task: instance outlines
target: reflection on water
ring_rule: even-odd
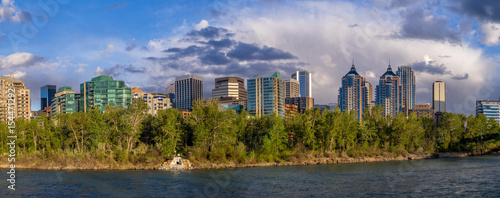
[[[212,170],[196,170],[172,172],[158,171],[57,171],[31,170],[17,170],[16,192],[7,191],[7,183],[0,192],[0,197],[18,196],[57,197],[170,197],[293,197],[315,196],[320,197],[343,196],[416,196],[420,197],[439,196],[473,196],[500,197],[500,155],[483,156],[463,158],[390,162],[301,166],[247,168]]]

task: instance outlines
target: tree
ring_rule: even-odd
[[[145,101],[141,98],[137,99],[133,99],[131,106],[126,110],[125,117],[125,125],[127,126],[126,135],[127,147],[127,151],[130,152],[133,148],[138,140],[140,135],[139,133],[141,130],[143,120],[145,119],[148,108],[147,103],[146,105]]]

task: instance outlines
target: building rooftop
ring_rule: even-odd
[[[359,75],[357,71],[356,70],[354,63],[351,67],[350,71],[346,74],[346,76],[350,74]]]
[[[57,91],[57,93],[64,92],[64,91],[73,92],[72,88],[68,86],[62,86],[64,87],[60,87]]]

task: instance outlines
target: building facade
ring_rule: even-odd
[[[163,95],[156,95],[151,93],[147,93],[135,87],[131,89],[131,94],[132,100],[142,98],[147,105],[148,107],[148,113],[154,116],[156,115],[158,110],[171,108],[170,98],[167,97]]]
[[[212,90],[212,99],[219,99],[219,104],[230,105],[243,105],[245,109],[246,107],[247,95],[247,91],[244,84],[244,79],[237,77],[224,77],[220,78],[215,78],[215,89]]]
[[[369,109],[367,110],[371,111],[372,107],[375,106],[373,102],[372,102],[374,98],[373,97],[373,89],[372,84],[365,80],[365,100],[365,109]]]
[[[400,79],[392,70],[390,65],[389,65],[386,72],[381,76],[379,80],[379,84],[376,88],[376,104],[382,107],[384,117],[385,116],[389,115],[394,117],[401,111],[403,106],[402,101],[403,88]]]
[[[193,102],[199,99],[203,99],[203,88],[202,77],[198,75],[193,74],[187,75],[176,77],[175,84],[175,91],[176,109],[185,109],[191,111]]]
[[[308,109],[313,109],[314,107],[314,98],[308,97],[295,97],[293,98],[285,98],[285,104],[295,105],[297,106],[297,110],[299,113],[303,113]]]
[[[175,105],[175,82],[172,83],[168,86],[166,88],[166,95],[170,100],[171,106],[172,108],[176,108]]]
[[[75,94],[71,87],[70,87],[65,86],[58,89],[56,94],[55,95],[52,100],[52,106],[50,114],[56,114],[63,113],[61,114],[67,113],[71,113],[78,112],[79,110],[79,98],[80,100],[79,94]]]
[[[91,79],[91,80],[84,83],[80,84],[80,111],[86,112],[89,109],[99,107],[101,112],[104,112],[104,106],[109,105],[117,106],[123,108],[128,108],[131,104],[131,89],[125,86],[125,82],[120,80],[115,80],[109,76],[99,76]]]
[[[286,98],[293,97],[300,97],[300,84],[298,80],[291,78],[293,79],[286,79],[282,81],[284,81],[285,89],[285,96]]]
[[[358,74],[356,70],[354,63],[350,70],[346,75],[342,77],[342,84],[339,89],[338,102],[339,109],[343,112],[349,112],[353,110],[356,112],[356,118],[361,119],[365,108],[367,108],[369,103],[369,90],[366,90],[372,85],[366,85],[365,78]]]
[[[412,109],[410,111],[409,109],[409,114],[414,113],[415,113],[417,118],[424,117],[422,116],[427,116],[431,118],[434,118],[434,111],[430,106],[430,104],[424,104],[422,105],[414,105]]]
[[[432,86],[432,99],[433,103],[432,107],[436,113],[439,112],[446,112],[446,86],[445,82],[441,81],[435,81]]]
[[[500,122],[500,101],[486,100],[477,100],[476,103],[476,116],[480,114],[482,114],[488,118],[488,119],[493,118],[498,122]]]
[[[0,119],[6,123],[10,118],[21,118],[30,119],[31,109],[30,89],[27,89],[22,79],[20,78],[15,78],[12,73],[7,76],[1,76],[0,89]]]
[[[259,116],[266,115],[272,115],[274,111],[278,116],[285,117],[285,94],[284,85],[283,81],[279,72],[275,72],[270,74],[255,76],[247,80],[248,93],[247,104],[247,109],[250,114]]]
[[[52,100],[54,97],[56,93],[56,85],[46,85],[40,88],[41,104],[41,109],[45,109],[44,108],[49,106],[52,105]]]
[[[398,70],[396,73],[400,79],[402,86],[403,86],[402,99],[403,110],[406,114],[408,116],[409,111],[414,108],[416,98],[415,97],[415,89],[416,87],[415,74],[411,66],[400,66],[399,68],[398,66]]]
[[[297,71],[297,72],[292,74],[291,77],[291,78],[296,80],[299,82],[300,88],[300,97],[312,97],[312,76],[310,72],[304,71]]]

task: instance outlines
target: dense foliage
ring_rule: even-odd
[[[17,150],[22,156],[33,155],[43,156],[48,159],[54,156],[91,156],[103,162],[112,162],[121,164],[157,162],[173,157],[174,151],[188,157],[196,162],[228,162],[247,163],[277,161],[292,161],[312,154],[316,156],[336,154],[353,157],[385,155],[385,154],[402,155],[409,153],[434,153],[440,151],[453,151],[496,150],[500,149],[499,124],[493,119],[488,120],[482,115],[466,117],[462,114],[444,113],[439,124],[435,125],[434,119],[428,117],[418,118],[412,113],[407,119],[402,113],[394,118],[381,116],[381,110],[378,106],[365,113],[361,122],[356,119],[354,112],[341,113],[339,109],[332,111],[326,110],[321,114],[317,109],[283,119],[278,116],[267,116],[259,117],[251,116],[245,111],[239,114],[232,110],[220,111],[216,101],[195,101],[192,114],[184,119],[176,109],[159,110],[155,117],[146,113],[147,107],[143,100],[134,100],[130,108],[124,109],[108,106],[103,114],[97,109],[71,114],[59,114],[47,119],[44,115],[30,121],[22,119],[16,119]],[[0,143],[6,146],[8,129],[6,123],[0,123]],[[0,152],[7,153],[7,148],[3,145]]]

